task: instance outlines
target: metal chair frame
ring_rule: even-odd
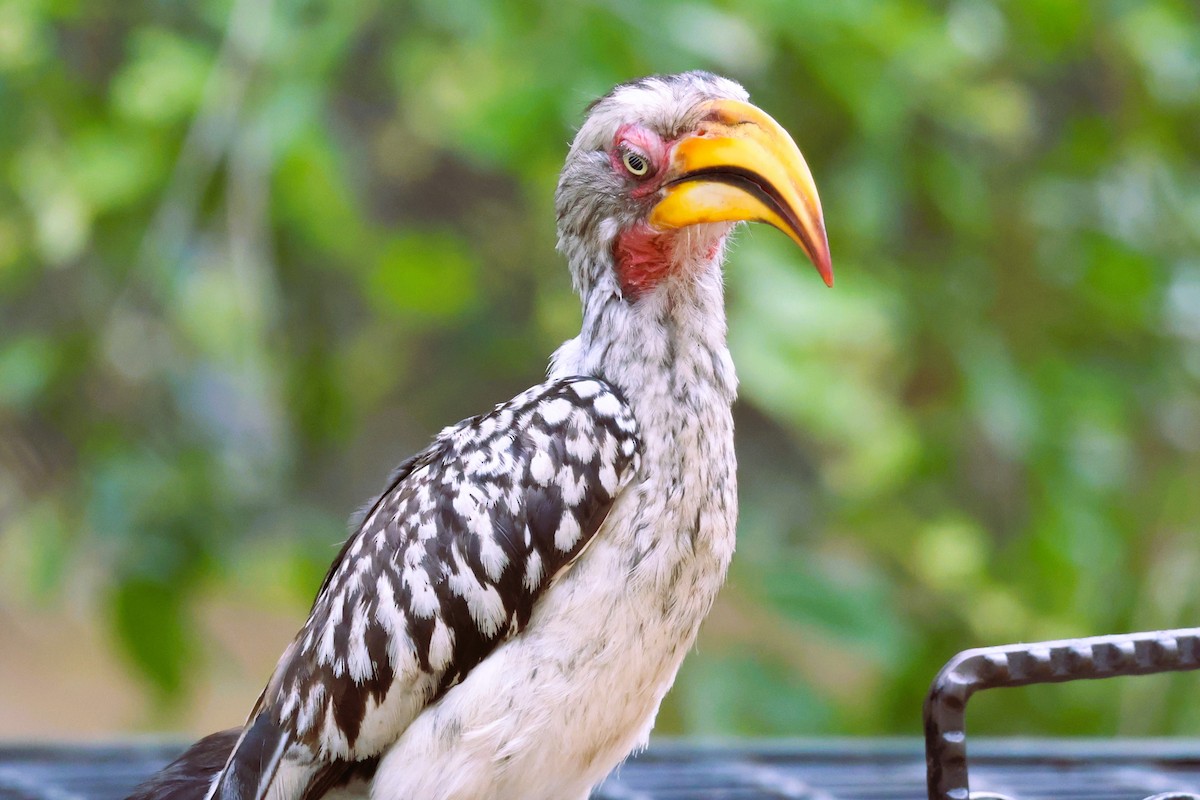
[[[966,650],[953,657],[935,677],[924,706],[928,800],[1009,800],[995,793],[971,793],[969,786],[965,720],[967,703],[974,693],[987,689],[1195,670],[1200,669],[1200,628],[1182,629],[999,646]],[[1194,793],[1169,793],[1155,795],[1147,800],[1200,800]]]

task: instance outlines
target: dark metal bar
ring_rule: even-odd
[[[967,702],[973,693],[985,689],[1200,669],[1200,628],[1182,629],[1011,645],[966,650],[951,658],[934,680],[924,706],[928,800],[970,800],[966,747],[965,716]]]

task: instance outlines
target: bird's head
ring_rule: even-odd
[[[618,86],[591,105],[570,150],[556,193],[561,248],[572,265],[576,287],[585,295],[600,282],[611,279],[627,299],[635,300],[669,278],[717,260],[730,229],[739,221],[766,222],[782,231],[804,250],[828,285],[832,285],[831,263],[819,198],[807,164],[791,137],[774,119],[747,101],[747,92],[733,81],[700,71],[676,75],[649,77]]]

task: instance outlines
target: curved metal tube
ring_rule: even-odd
[[[934,680],[924,706],[928,800],[970,800],[967,763],[965,721],[966,705],[972,694],[985,689],[1200,669],[1200,628],[1181,629],[1011,645],[966,650],[951,658]]]

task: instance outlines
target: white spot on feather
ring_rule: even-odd
[[[590,462],[596,451],[595,441],[584,432],[573,426],[571,433],[566,442],[567,453],[579,461],[585,463]]]
[[[554,465],[548,453],[543,450],[539,450],[532,458],[530,464],[530,472],[531,476],[537,484],[544,486],[548,485],[554,476]]]
[[[440,604],[430,581],[429,576],[421,562],[422,548],[410,545],[405,552],[405,562],[401,575],[401,579],[410,596],[412,612],[422,618],[428,618],[434,616],[440,609]]]
[[[580,380],[572,383],[570,387],[577,397],[584,400],[590,399],[600,393],[603,388],[599,382],[594,380]]]
[[[623,410],[620,402],[616,396],[610,392],[605,392],[598,395],[592,403],[597,413],[609,418],[618,418],[618,423]]]
[[[350,754],[350,747],[346,736],[339,725],[335,717],[334,704],[329,702],[326,707],[321,737],[321,742],[326,754],[347,758]]]
[[[547,450],[551,445],[551,437],[546,431],[538,427],[531,427],[527,420],[521,426],[524,433],[539,450]]]
[[[551,426],[559,425],[569,417],[574,408],[573,406],[567,399],[559,397],[552,400],[546,403],[542,406],[541,413],[544,421]]]
[[[353,609],[348,645],[347,665],[350,676],[354,681],[361,683],[374,675],[374,669],[365,640],[368,618],[364,605],[360,602]]]
[[[540,584],[543,576],[543,563],[539,554],[536,550],[530,552],[526,564],[524,580],[525,587],[531,592],[536,590]]]
[[[435,618],[429,646],[429,663],[436,670],[441,670],[448,666],[453,656],[454,636],[453,631],[447,627],[440,618]]]
[[[564,465],[557,475],[557,482],[561,492],[563,501],[570,506],[577,506],[583,501],[587,488],[584,477],[576,477],[573,469],[568,465]]]
[[[315,683],[310,686],[308,694],[300,708],[300,712],[297,721],[297,729],[301,734],[312,729],[316,722],[316,716],[319,711],[325,695],[325,686],[320,683]]]
[[[506,615],[504,603],[494,586],[481,583],[459,552],[454,550],[455,571],[449,575],[448,581],[451,591],[465,600],[470,614],[478,629],[489,636],[498,632]]]
[[[582,534],[581,529],[572,512],[568,510],[563,513],[555,534],[555,547],[565,553],[571,551],[578,542]]]
[[[332,600],[329,616],[324,623],[318,654],[318,662],[333,666],[337,673],[337,657],[334,638],[338,627],[342,624],[344,616],[344,609],[339,597]]]
[[[598,474],[601,485],[609,495],[615,494],[618,486],[618,480],[616,472],[611,465],[606,463],[600,469]]]
[[[492,435],[496,428],[496,417],[489,415],[484,418],[480,423],[478,427],[478,434],[480,438],[486,438]]]
[[[475,485],[468,483],[463,483],[459,487],[452,504],[455,511],[464,519],[470,519],[478,513],[481,500],[481,492]]]
[[[377,582],[378,597],[376,614],[377,620],[384,630],[388,638],[388,652],[392,670],[397,679],[415,674],[417,670],[417,664],[414,645],[408,633],[406,618],[397,603],[392,582],[386,575],[381,575]]]
[[[482,510],[469,520],[469,529],[477,536],[480,550],[480,560],[488,577],[494,581],[498,581],[508,563],[507,555],[497,542],[491,518],[487,513]]]

